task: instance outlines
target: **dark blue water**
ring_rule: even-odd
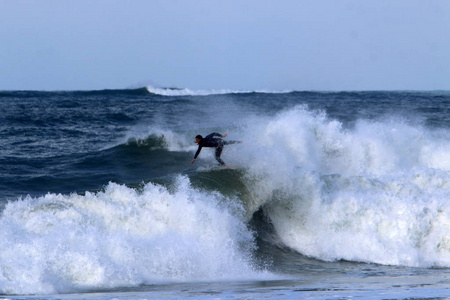
[[[386,295],[390,298],[426,298],[431,292],[435,299],[449,294],[450,236],[450,92],[282,92],[196,91],[151,89],[60,92],[0,91],[0,200],[2,207],[0,238],[4,242],[0,254],[0,294],[63,294],[76,292],[90,299],[93,291],[102,291],[101,298],[186,297],[194,297],[199,291],[203,297],[243,297],[253,293],[282,298],[310,297],[317,298],[378,295]],[[217,168],[212,149],[204,149],[193,166],[190,162],[196,150],[193,136],[213,132],[228,133],[229,140],[242,140],[243,144],[226,146],[222,157],[232,168]]]
[[[359,119],[374,119],[390,115],[398,115],[415,123],[435,128],[448,128],[450,123],[450,94],[443,92],[352,92],[330,93],[296,92],[281,94],[268,94],[260,93],[170,97],[151,94],[145,89],[134,90],[85,92],[0,92],[0,125],[2,174],[0,199],[5,200],[27,195],[38,196],[48,192],[66,193],[97,189],[111,181],[125,183],[150,180],[184,170],[189,166],[180,167],[183,161],[189,161],[190,153],[169,153],[174,164],[169,163],[174,170],[167,172],[157,165],[168,157],[158,139],[152,140],[151,127],[160,127],[182,135],[184,139],[189,139],[188,133],[194,134],[198,130],[243,126],[248,116],[255,114],[271,115],[298,105],[307,105],[310,110],[324,110],[331,119],[337,119],[349,128]],[[128,143],[127,138],[133,138],[131,131],[140,126],[144,129],[135,137],[140,143]],[[148,154],[149,150],[157,156],[153,161]]]

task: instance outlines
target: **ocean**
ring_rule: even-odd
[[[91,91],[0,91],[0,299],[319,299],[450,299],[450,91],[396,91],[336,92],[198,90],[147,87],[138,89]],[[197,148],[193,138],[198,134],[205,136],[213,132],[229,134],[223,140],[243,142],[225,146],[221,157],[228,167],[220,167],[214,158],[214,149],[204,147],[194,164],[190,163]]]

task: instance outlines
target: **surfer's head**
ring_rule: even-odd
[[[195,138],[195,142],[198,144],[203,138],[201,135],[197,135]]]

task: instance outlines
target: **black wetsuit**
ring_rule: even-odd
[[[196,159],[200,153],[202,148],[205,147],[214,147],[216,148],[215,153],[215,157],[218,162],[222,165],[226,165],[220,157],[223,149],[223,145],[238,143],[237,141],[225,141],[219,138],[214,138],[215,136],[222,137],[222,135],[218,133],[211,133],[205,137],[201,139],[201,140],[198,144],[198,149],[195,154],[194,159]]]

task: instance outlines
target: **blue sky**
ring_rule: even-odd
[[[307,0],[229,0],[225,1],[205,0],[136,0],[132,1],[92,0],[0,0],[0,90],[68,90],[117,89],[153,85],[196,89],[279,90],[419,90],[450,89],[450,0]]]

